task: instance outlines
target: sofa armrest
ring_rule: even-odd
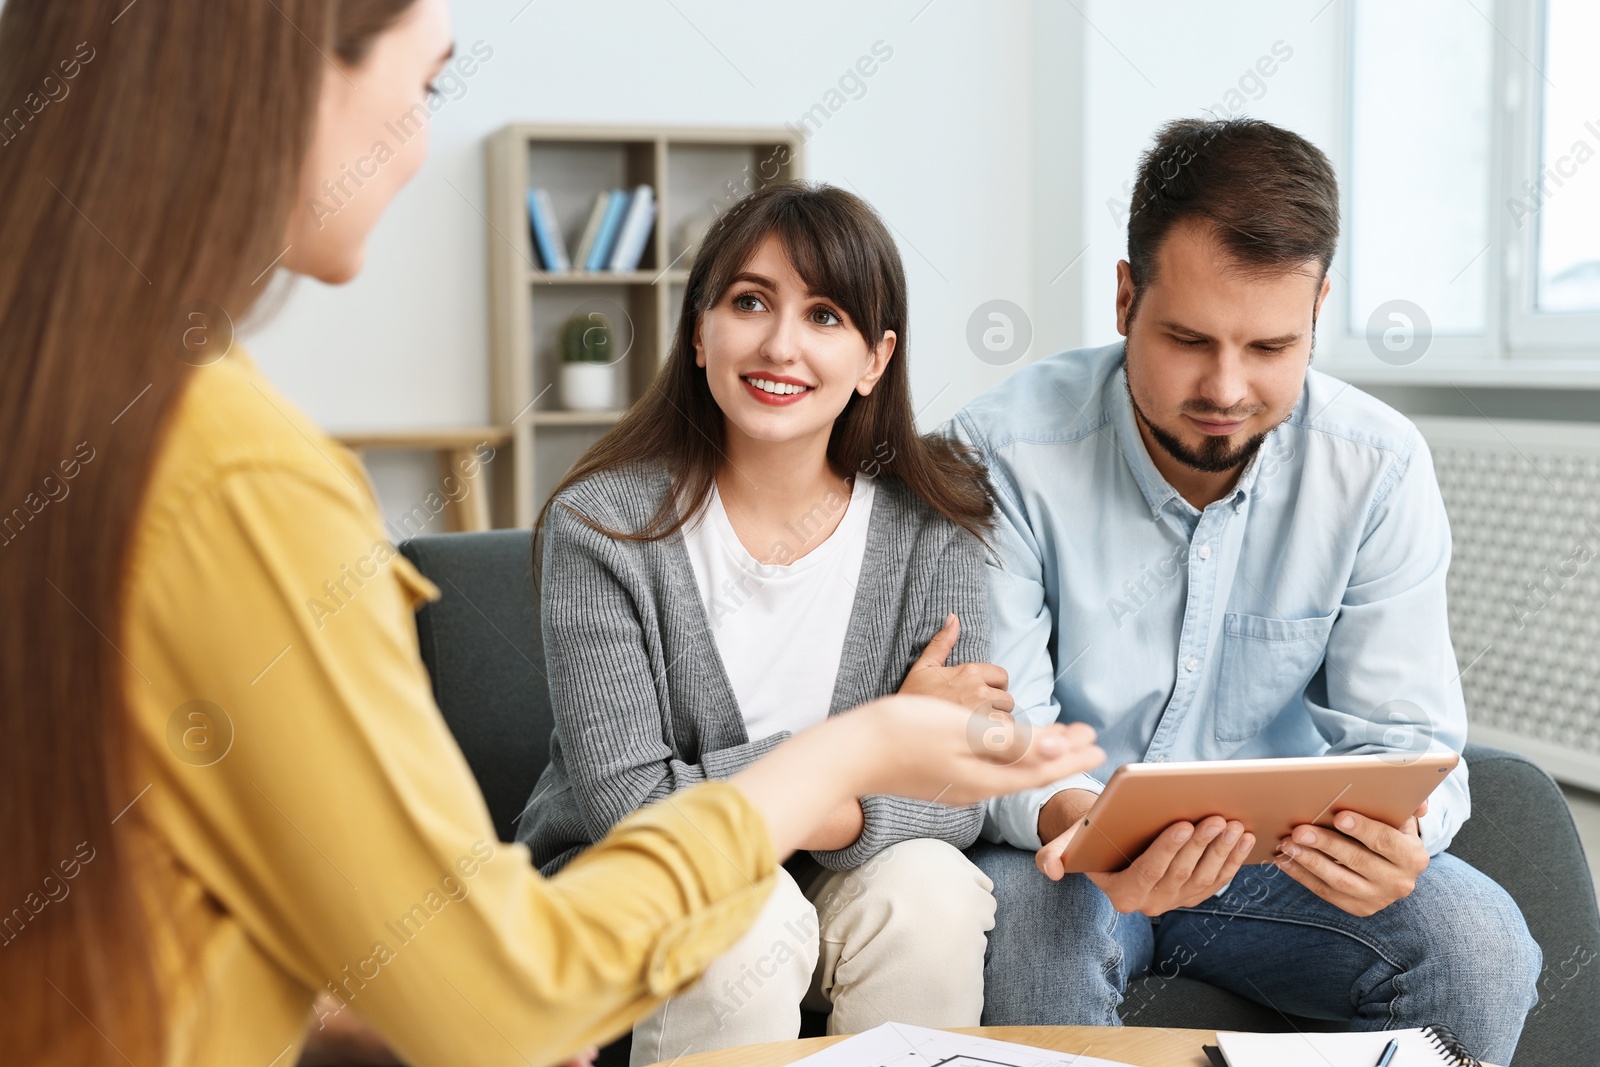
[[[1539,988],[1540,1002],[1530,1014],[1516,1059],[1529,1064],[1590,1062],[1600,1044],[1600,917],[1593,878],[1569,807],[1556,781],[1529,759],[1504,750],[1469,743],[1464,754],[1470,773],[1472,813],[1448,850],[1495,880],[1514,898],[1545,957]]]

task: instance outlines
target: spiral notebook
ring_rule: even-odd
[[[1390,1067],[1482,1067],[1481,1062],[1473,1056],[1447,1027],[1434,1025],[1425,1028],[1374,1033],[1296,1033],[1274,1034],[1218,1032],[1218,1045],[1204,1048],[1214,1067],[1281,1067],[1285,1064],[1300,1063],[1331,1067],[1374,1067],[1391,1038],[1400,1043]]]

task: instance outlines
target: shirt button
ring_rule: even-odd
[[[1184,667],[1187,672],[1192,672],[1196,670],[1199,664],[1198,658],[1190,657],[1184,663]]]
[[[1209,544],[1203,544],[1198,551],[1199,556],[1201,560],[1208,560],[1211,554],[1211,550]]]

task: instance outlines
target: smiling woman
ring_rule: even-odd
[[[1009,723],[1005,672],[982,661],[988,656],[983,542],[992,509],[985,477],[960,445],[915,431],[906,368],[907,297],[901,262],[885,226],[862,200],[838,188],[778,182],[732,206],[706,236],[692,266],[675,343],[651,391],[577,464],[542,516],[544,555],[541,606],[557,741],[517,831],[547,874],[583,862],[596,839],[639,806],[733,772],[763,777],[762,756],[857,704],[897,692],[935,694]],[[797,1037],[799,1004],[830,1011],[832,1032],[864,1030],[890,1019],[943,1027],[979,1024],[985,935],[994,914],[989,882],[959,852],[977,837],[982,809],[859,795],[847,798],[802,843],[811,854],[777,873],[774,892],[750,931],[708,967],[705,977],[634,1027],[633,1064],[646,1065],[682,1052]]]
[[[674,534],[708,500],[732,439],[762,433],[760,419],[747,425],[743,415],[763,398],[788,406],[770,385],[825,386],[826,410],[794,408],[808,435],[822,434],[829,469],[840,481],[886,450],[895,457],[894,474],[940,515],[980,537],[993,510],[985,477],[966,448],[940,436],[918,434],[911,404],[907,356],[907,297],[903,268],[887,230],[867,203],[839,188],[782,182],[770,184],[732,206],[719,218],[693,262],[671,351],[650,390],[573,467],[549,498],[591,476],[643,462],[662,460],[674,486],[643,528],[625,531],[596,526],[610,536],[655,541]],[[705,330],[731,337],[751,333],[744,324],[767,308],[780,273],[800,299],[794,302],[815,338],[826,336],[829,351],[860,347],[858,371],[841,371],[824,384],[762,365],[752,376],[769,384],[766,388],[706,362]],[[791,334],[773,339],[780,348],[794,345]]]

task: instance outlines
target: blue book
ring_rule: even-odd
[[[629,272],[637,269],[644,249],[648,242],[656,213],[652,187],[646,184],[638,186],[633,192],[622,228],[608,265],[610,270],[616,272]]]
[[[592,271],[603,270],[608,262],[629,201],[628,194],[620,189],[612,189],[609,194],[609,199],[601,226],[595,241],[583,266],[585,270]]]
[[[543,188],[532,188],[527,193],[528,210],[533,234],[545,270],[553,272],[570,270],[570,263],[548,194]]]

